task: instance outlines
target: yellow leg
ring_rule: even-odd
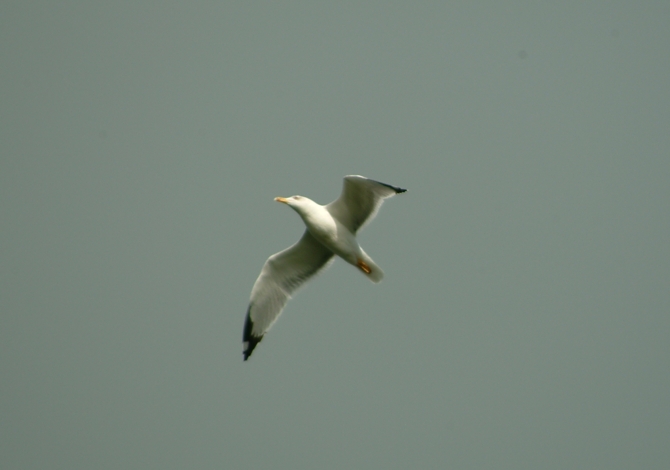
[[[369,274],[371,273],[371,269],[362,259],[358,259],[357,261],[357,265],[364,273]]]

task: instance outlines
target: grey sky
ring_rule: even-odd
[[[48,468],[496,469],[670,469],[670,222],[670,38],[668,2],[414,2],[5,2],[0,5],[0,426],[0,468]],[[266,257],[296,241],[304,228],[296,213],[271,199],[300,193],[324,204],[337,197],[345,174],[360,174],[409,189],[383,206],[377,219],[360,234],[360,242],[387,275],[376,287],[341,260],[298,294],[246,364],[242,360],[241,333],[250,290]]]

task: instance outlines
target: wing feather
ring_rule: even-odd
[[[256,346],[270,327],[276,321],[293,292],[327,266],[333,259],[334,254],[318,241],[306,230],[300,240],[290,247],[269,257],[265,263],[252,289],[249,307],[247,312],[243,334],[244,360],[247,360]]]
[[[384,199],[407,190],[357,175],[348,175],[344,179],[342,192],[339,198],[327,205],[326,209],[338,220],[354,234],[368,222],[374,218]]]

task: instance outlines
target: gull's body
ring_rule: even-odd
[[[345,177],[342,193],[339,198],[324,207],[308,198],[300,196],[274,199],[291,207],[302,217],[307,229],[296,244],[269,257],[252,289],[243,335],[244,359],[247,360],[258,343],[277,318],[293,292],[305,282],[329,265],[335,254],[358,268],[373,282],[378,283],[383,277],[383,272],[363,250],[356,239],[356,232],[375,216],[383,200],[405,190],[360,176],[352,175]]]

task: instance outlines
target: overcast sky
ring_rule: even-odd
[[[72,2],[1,2],[0,12],[0,467],[4,469],[409,469],[670,469],[670,1],[468,2],[178,2],[166,1]],[[325,204],[337,197],[346,174],[361,174],[409,190],[389,200],[358,239],[387,275],[377,286],[341,260],[297,294],[247,363],[242,361],[242,328],[251,288],[266,258],[296,241],[304,229],[298,215],[272,198],[300,194]]]

